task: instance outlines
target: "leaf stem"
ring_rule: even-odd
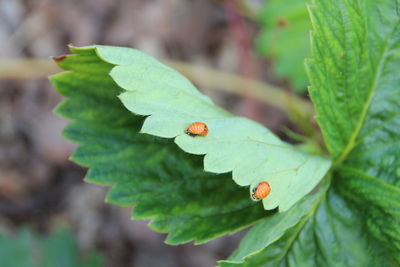
[[[164,60],[164,63],[170,66],[188,77],[193,82],[204,88],[212,90],[222,91],[241,96],[246,96],[254,98],[262,102],[276,107],[289,114],[294,111],[301,112],[305,118],[311,118],[314,113],[311,103],[303,99],[296,95],[274,86],[267,83],[256,80],[243,77],[235,74],[222,71],[207,67],[199,66],[192,64],[179,61]],[[52,60],[44,58],[25,58],[23,59],[6,59],[0,60],[0,79],[31,79],[44,78],[60,71],[60,68],[56,66]]]

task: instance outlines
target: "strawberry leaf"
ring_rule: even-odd
[[[400,67],[400,2],[396,0],[373,1],[369,0],[354,1],[348,0],[312,0],[309,8],[313,27],[311,38],[312,55],[306,64],[311,83],[310,94],[317,111],[317,119],[323,133],[325,141],[334,160],[331,185],[326,194],[320,194],[306,213],[301,203],[282,214],[276,214],[261,221],[253,228],[243,240],[239,248],[228,261],[220,262],[222,266],[398,266],[400,262],[400,128],[400,77],[397,72]],[[268,221],[277,220],[278,216],[289,218],[302,216],[298,222],[284,231],[271,232]]]
[[[173,244],[183,243],[192,240],[201,243],[226,233],[233,232],[253,223],[266,215],[259,203],[250,200],[247,190],[233,183],[229,175],[217,175],[203,172],[201,157],[185,154],[174,143],[169,140],[138,133],[143,122],[143,118],[135,116],[124,108],[117,96],[122,91],[108,75],[113,65],[102,61],[93,53],[93,49],[81,49],[78,54],[68,56],[58,64],[69,71],[51,77],[52,82],[59,92],[67,99],[56,108],[56,113],[73,121],[64,129],[64,135],[79,146],[72,156],[72,160],[89,168],[85,181],[111,187],[106,201],[123,206],[134,206],[133,219],[152,219],[149,227],[161,232],[169,232],[167,242]]]

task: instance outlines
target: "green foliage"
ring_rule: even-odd
[[[267,220],[273,220],[277,215],[263,219],[246,236],[238,249],[228,261],[221,262],[219,266],[398,266],[400,262],[400,191],[398,187],[400,182],[399,122],[400,106],[400,79],[396,71],[400,66],[400,34],[399,1],[387,0],[378,2],[369,0],[358,1],[342,0],[333,2],[329,0],[314,0],[310,6],[313,29],[311,41],[312,45],[312,57],[306,64],[311,83],[310,93],[317,111],[317,120],[321,127],[328,148],[335,160],[332,176],[332,184],[326,194],[321,194],[307,212],[302,211],[301,206],[297,209],[292,209],[280,215],[290,219],[302,212],[303,216],[295,225],[285,228],[285,232],[279,231],[280,239],[275,238],[276,233],[269,232]],[[264,236],[261,242],[255,236]]]
[[[64,130],[65,136],[80,145],[71,158],[89,169],[86,181],[104,185],[113,185],[106,200],[118,205],[135,206],[133,217],[137,219],[153,218],[150,227],[161,232],[170,232],[166,242],[174,244],[186,242],[194,239],[199,244],[220,235],[238,230],[253,223],[266,215],[257,203],[250,200],[250,193],[232,183],[227,174],[219,175],[203,172],[201,157],[184,154],[170,140],[152,137],[146,133],[164,137],[176,137],[175,142],[186,151],[195,154],[207,154],[204,160],[205,170],[222,173],[234,170],[233,175],[235,181],[242,186],[251,184],[251,189],[267,179],[273,189],[268,202],[264,201],[264,208],[273,209],[279,205],[281,211],[287,209],[315,187],[329,167],[329,160],[299,152],[289,145],[282,142],[264,127],[243,118],[234,118],[228,113],[213,105],[210,99],[199,93],[191,83],[170,68],[136,50],[114,47],[96,46],[83,48],[70,48],[76,53],[59,62],[60,66],[69,71],[55,76],[51,79],[58,91],[68,99],[58,106],[56,113],[75,121]],[[207,123],[210,133],[206,137],[194,138],[185,134],[186,127],[193,121],[203,121]],[[130,110],[141,115],[149,115],[142,126],[143,118],[134,115],[123,107],[117,95]]]
[[[233,180],[240,186],[250,186],[250,191],[263,181],[268,181],[272,189],[270,195],[263,200],[264,208],[270,210],[279,206],[279,211],[285,211],[313,189],[325,174],[330,165],[329,161],[319,157],[296,151],[292,146],[281,141],[266,128],[248,119],[234,117],[225,111],[214,105],[209,98],[203,95],[185,78],[173,70],[134,50],[131,51],[130,65],[126,65],[117,59],[126,51],[115,47],[96,46],[96,50],[100,58],[118,65],[113,68],[110,75],[120,88],[125,90],[119,97],[126,108],[136,114],[148,116],[144,122],[141,132],[161,137],[175,138],[175,142],[186,152],[194,154],[205,154],[204,163],[204,169],[209,172],[220,173],[232,172]],[[209,131],[207,136],[194,138],[184,133],[186,129],[192,122],[200,121],[207,124]],[[129,60],[127,55],[124,60]]]
[[[393,71],[400,63],[400,33],[398,1],[392,0],[380,1],[377,8],[376,1],[362,0],[362,5],[356,1],[341,1],[337,2],[323,1],[319,5],[316,1],[311,7],[311,18],[313,22],[314,30],[312,38],[312,57],[307,64],[312,85],[310,89],[310,94],[317,111],[317,118],[329,150],[339,164],[348,158],[357,165],[377,165],[372,173],[377,174],[379,168],[388,169],[382,176],[387,182],[394,183],[387,180],[395,174],[400,165],[400,157],[393,157],[388,162],[384,154],[396,155],[400,147],[398,140],[400,133],[399,105],[400,93],[399,87],[400,77],[397,72]],[[396,166],[397,170],[389,167]],[[385,164],[389,168],[382,168]]]
[[[308,210],[298,222],[280,234],[279,238],[270,243],[263,250],[256,250],[250,239],[257,235],[263,235],[269,238],[275,233],[269,232],[268,223],[269,218],[266,218],[254,227],[243,240],[237,252],[232,255],[232,260],[219,263],[221,267],[242,266],[343,266],[386,266],[381,264],[383,259],[376,256],[381,249],[370,242],[363,232],[363,221],[349,208],[347,203],[332,188],[325,194],[321,194],[317,196],[317,200],[310,203],[301,203],[310,205]],[[238,261],[239,258],[235,257],[238,253],[246,244],[250,244],[246,251],[251,252],[243,261]],[[287,217],[295,216],[297,211],[291,209],[291,215],[288,211]]]
[[[290,211],[267,217],[262,220],[258,223],[250,230],[242,241],[239,248],[232,254],[228,261],[219,263],[222,266],[228,266],[236,261],[240,261],[242,258],[251,256],[261,254],[265,247],[266,247],[278,240],[282,238],[289,229],[295,228],[309,213],[313,206],[317,205],[322,194],[325,194],[328,186],[328,182],[325,182],[322,189],[318,190],[317,192],[306,197],[301,201],[292,209]]]
[[[311,28],[311,24],[307,13],[306,4],[307,0],[268,0],[265,4],[259,16],[259,22],[263,27],[256,43],[257,50],[272,60],[274,69],[278,75],[283,78],[288,78],[295,90],[299,92],[305,92],[309,83],[307,78],[304,66],[304,58],[308,57],[310,47],[309,32]]]
[[[79,256],[75,241],[70,231],[61,228],[51,235],[49,236],[40,237],[32,234],[29,230],[24,229],[12,236],[0,234],[0,266],[27,267],[97,267],[102,266],[102,260],[100,255],[93,253],[86,255],[82,260]]]
[[[321,127],[327,146],[339,167],[335,175],[344,183],[339,190],[359,209],[363,209],[369,233],[382,242],[385,247],[400,259],[400,141],[400,77],[397,70],[400,66],[400,18],[399,11],[400,1],[396,0],[375,1],[365,0],[361,2],[343,0],[334,4],[327,1],[315,1],[311,7],[311,17],[314,27],[314,33],[312,39],[312,58],[308,64],[309,74],[312,85],[310,93],[318,114],[317,119]]]
[[[217,236],[237,230],[253,223],[266,215],[260,204],[250,200],[248,192],[234,184],[228,174],[218,175],[203,172],[202,158],[184,153],[174,143],[169,140],[138,133],[144,118],[136,116],[124,108],[117,96],[122,91],[107,74],[113,66],[99,59],[92,49],[73,49],[78,55],[70,55],[59,64],[68,71],[50,78],[58,91],[68,99],[59,105],[56,110],[57,113],[74,121],[65,129],[64,134],[67,138],[80,145],[72,156],[73,161],[90,168],[86,176],[86,181],[102,185],[112,186],[107,198],[109,202],[119,205],[130,206],[135,205],[132,218],[139,219],[153,218],[149,227],[161,232],[169,232],[167,242],[173,244],[187,242],[193,239],[198,243],[204,242]],[[126,49],[128,54],[134,50]]]
[[[400,77],[396,72],[400,66],[400,0],[385,0],[377,2],[370,0],[313,0],[309,8],[313,30],[311,38],[311,56],[306,65],[311,84],[310,93],[325,142],[334,162],[328,176],[320,182],[331,163],[322,158],[297,151],[295,147],[281,141],[265,128],[245,118],[236,118],[217,107],[181,75],[150,57],[133,49],[99,46],[71,49],[75,53],[58,62],[60,66],[69,71],[51,78],[59,92],[69,98],[56,109],[58,113],[74,121],[65,129],[65,135],[80,145],[72,158],[89,169],[86,180],[94,183],[112,186],[107,199],[117,205],[135,205],[133,217],[138,219],[153,218],[150,227],[161,232],[169,232],[167,242],[175,244],[194,240],[198,243],[255,224],[229,259],[220,262],[220,266],[400,266]],[[268,210],[279,206],[279,212],[263,211],[260,203],[249,201],[249,192],[240,186],[250,186],[250,191],[262,180],[270,182],[272,190],[270,196],[263,200],[264,208]],[[206,122],[210,133],[205,137],[189,137],[184,132],[188,125],[195,121]],[[270,4],[294,18],[299,6],[288,4],[285,10],[278,7],[279,1],[272,0]],[[185,153],[168,138],[175,138],[175,142]],[[233,182],[228,172],[232,172]]]

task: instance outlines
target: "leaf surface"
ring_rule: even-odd
[[[71,47],[73,54],[58,62],[61,67],[69,71],[52,77],[53,84],[67,99],[57,107],[55,112],[74,121],[63,131],[66,137],[80,145],[72,156],[73,161],[90,168],[85,179],[90,182],[112,186],[106,200],[118,205],[135,206],[133,217],[137,219],[152,219],[150,227],[161,232],[169,232],[167,242],[173,244],[191,241],[201,243],[226,233],[233,232],[252,224],[268,214],[260,208],[259,204],[250,200],[251,191],[259,182],[267,180],[273,189],[267,201],[263,200],[264,208],[273,209],[279,206],[280,212],[288,209],[317,185],[330,166],[330,160],[300,152],[290,145],[283,142],[261,125],[244,118],[237,118],[214,105],[208,97],[202,94],[185,78],[171,68],[136,50],[118,47],[93,46],[80,48]],[[196,120],[207,123],[210,133],[205,137],[191,137],[184,133],[188,125]],[[182,150],[198,155],[205,154],[203,170],[201,157],[184,153],[172,142],[167,139],[173,137]],[[227,173],[233,171],[234,184]],[[250,185],[250,192],[240,187]],[[124,108],[117,95],[128,110]],[[136,116],[130,112],[147,117]],[[209,172],[222,174],[216,175]]]
[[[331,185],[326,195],[322,194],[309,210],[304,213],[295,207],[280,215],[287,217],[303,214],[298,223],[280,232],[281,237],[274,242],[277,232],[273,232],[263,223],[279,215],[274,215],[259,222],[243,240],[239,248],[228,261],[220,262],[222,266],[398,266],[400,262],[400,163],[400,126],[399,122],[400,104],[400,79],[398,73],[400,66],[400,39],[399,1],[393,0],[376,1],[366,0],[359,1],[341,0],[337,1],[323,0],[312,0],[310,7],[313,29],[311,38],[312,56],[306,65],[312,86],[309,91],[317,111],[317,119],[321,127],[328,148],[335,160],[333,168]],[[261,243],[255,236],[263,237]]]
[[[400,64],[400,31],[399,0],[386,0],[377,2],[372,0],[354,1],[340,1],[336,2],[323,0],[320,4],[313,0],[311,7],[311,18],[313,23],[312,48],[312,56],[307,65],[311,82],[310,93],[317,112],[317,119],[322,131],[329,150],[339,164],[348,158],[352,161],[362,161],[362,164],[367,164],[371,161],[368,157],[378,160],[377,156],[398,151],[400,146],[398,140],[400,136],[400,91],[399,87],[400,77],[396,70]],[[400,156],[391,162],[398,167],[400,162]]]
[[[364,211],[363,216],[368,232],[385,247],[394,254],[400,255],[400,208],[399,204],[400,194],[399,188],[400,182],[400,77],[398,71],[400,67],[400,15],[399,11],[400,1],[394,0],[374,1],[370,0],[356,1],[347,1],[343,0],[335,2],[325,1],[314,1],[310,7],[314,30],[312,37],[312,58],[308,64],[309,74],[312,84],[310,94],[317,110],[318,118],[327,146],[335,160],[336,172],[335,176],[340,180],[339,190],[356,208]]]
[[[257,123],[244,118],[235,117],[213,104],[209,98],[203,95],[185,78],[170,68],[163,65],[150,57],[138,56],[134,55],[137,51],[133,50],[130,66],[119,60],[123,51],[112,47],[96,46],[97,53],[104,61],[123,64],[115,66],[111,71],[110,75],[120,88],[125,89],[119,97],[126,108],[135,114],[149,116],[145,119],[141,132],[161,137],[175,138],[175,142],[185,151],[193,154],[206,155],[204,159],[204,169],[209,172],[218,173],[232,172],[233,179],[239,186],[250,186],[250,191],[263,181],[267,181],[272,188],[271,194],[263,200],[264,209],[271,210],[277,208],[281,211],[287,210],[316,186],[325,174],[330,166],[330,162],[326,159],[297,151],[290,145],[281,141],[270,131]],[[197,121],[207,124],[209,131],[207,136],[193,138],[184,132],[190,124]]]
[[[319,196],[299,222],[287,229],[279,239],[263,249],[244,258],[240,261],[236,256],[239,253],[234,254],[226,261],[220,262],[220,267],[247,266],[299,266],[303,267],[312,266],[346,266],[350,267],[365,266],[382,266],[382,258],[377,258],[381,252],[380,248],[370,243],[370,241],[363,231],[363,222],[341,197],[332,188],[325,194]],[[239,251],[245,243],[252,245],[248,237],[259,235],[270,237],[275,234],[263,226],[271,218],[265,218],[256,225],[245,237],[240,245]],[[297,210],[291,209],[286,213],[297,213]]]
[[[173,244],[184,243],[192,240],[201,243],[226,233],[230,233],[247,226],[267,215],[260,203],[251,201],[247,190],[236,185],[228,174],[218,175],[204,172],[201,158],[184,153],[170,140],[139,133],[144,118],[132,114],[124,108],[117,96],[122,90],[115,83],[108,74],[114,65],[99,59],[93,48],[71,48],[76,55],[68,55],[65,60],[59,62],[60,66],[69,71],[53,76],[51,80],[59,92],[67,98],[55,109],[58,114],[73,120],[64,131],[65,136],[80,146],[71,156],[74,161],[89,168],[85,181],[102,185],[112,186],[106,200],[117,205],[134,206],[133,215],[134,219],[152,219],[149,227],[161,232],[168,232],[167,242]]]

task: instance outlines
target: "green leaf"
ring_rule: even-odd
[[[320,157],[297,151],[291,146],[281,141],[261,125],[243,118],[236,118],[213,104],[209,98],[203,95],[187,80],[175,71],[152,58],[136,50],[118,47],[93,46],[81,48],[70,48],[75,53],[57,61],[61,67],[70,71],[52,77],[52,82],[59,92],[69,98],[57,107],[56,113],[75,121],[65,129],[65,136],[80,145],[71,157],[74,161],[90,168],[85,180],[98,184],[112,186],[106,200],[118,205],[135,206],[133,217],[137,219],[152,219],[150,227],[161,232],[169,232],[167,243],[177,244],[194,240],[198,244],[223,234],[233,232],[252,224],[268,214],[260,208],[259,204],[250,200],[251,191],[259,182],[267,180],[273,191],[263,203],[265,209],[273,209],[279,206],[280,212],[288,209],[316,186],[329,168],[331,162]],[[205,137],[194,138],[185,134],[186,127],[194,121],[202,121],[208,124],[209,134]],[[206,172],[202,169],[202,157],[186,154],[168,139],[153,137],[147,134],[170,138],[175,137],[175,142],[187,152],[194,154],[206,154],[204,164]],[[229,174],[216,175],[211,173],[224,173],[232,171],[234,180],[240,186],[250,185],[250,192],[232,183]],[[125,106],[134,113],[147,116],[142,127],[143,117],[135,116],[123,107],[117,96],[118,94]]]
[[[11,236],[5,234],[0,236],[0,266],[27,267],[97,267],[102,266],[102,257],[96,253],[91,253],[83,258],[80,258],[76,244],[72,234],[68,229],[60,229],[48,236],[39,236],[32,234],[32,232],[26,229],[23,229],[11,237]]]
[[[259,222],[253,227],[251,229],[243,239],[240,244],[239,248],[231,255],[228,261],[220,262],[221,265],[230,263],[241,262],[245,259],[257,254],[276,241],[282,239],[286,232],[295,227],[305,218],[311,215],[307,214],[313,211],[313,206],[318,205],[321,198],[325,193],[328,187],[328,183],[326,181],[322,187],[313,194],[311,194],[300,201],[292,208],[288,211],[267,217]]]
[[[360,170],[350,167],[342,166],[337,172],[339,192],[357,209],[362,211],[362,216],[367,231],[390,255],[387,257],[393,257],[395,262],[400,263],[400,189],[389,184],[383,182],[376,177],[369,176]]]
[[[304,211],[306,200],[282,214],[276,214],[261,221],[253,228],[243,240],[238,250],[226,261],[221,262],[219,266],[398,266],[400,262],[400,178],[400,138],[399,134],[400,126],[400,79],[397,72],[400,66],[400,39],[399,1],[384,1],[316,0],[309,6],[313,25],[312,42],[312,56],[307,65],[311,83],[310,93],[318,114],[317,119],[323,132],[329,151],[336,160],[332,177],[332,184],[326,195],[322,194],[309,210]],[[278,220],[279,216],[289,218],[302,217],[294,226],[289,220],[282,223],[283,229],[269,229],[268,220]]]
[[[311,266],[346,266],[350,267],[367,266],[392,266],[389,259],[385,259],[387,262],[382,262],[383,259],[378,257],[381,252],[380,248],[371,243],[363,231],[363,222],[340,196],[331,188],[326,195],[319,196],[317,201],[312,204],[312,208],[307,212],[299,222],[286,230],[278,240],[262,250],[260,250],[244,258],[240,261],[234,257],[228,261],[220,262],[220,267],[247,266],[302,266],[306,267]],[[266,218],[255,226],[248,234],[254,236],[258,234],[266,236],[269,238],[275,234],[264,227],[258,227],[268,223],[266,222],[271,218]],[[291,214],[298,213],[294,208],[286,212]],[[245,241],[249,241],[246,236],[240,245],[243,246]]]
[[[117,64],[111,71],[110,75],[120,88],[125,90],[119,97],[127,109],[136,114],[148,116],[144,122],[141,132],[157,136],[169,138],[175,138],[175,142],[185,151],[193,154],[206,155],[204,159],[204,169],[209,172],[220,173],[232,172],[233,180],[240,186],[250,186],[250,191],[263,181],[268,181],[272,189],[269,196],[263,200],[264,208],[270,210],[279,206],[279,211],[285,211],[313,189],[325,174],[330,165],[329,161],[319,157],[296,151],[292,146],[281,141],[266,128],[248,119],[235,117],[214,105],[209,98],[203,95],[185,78],[170,68],[163,65],[146,56],[132,49],[130,65],[127,64],[129,55],[125,56],[126,63],[118,60],[127,53],[119,48],[112,47],[96,46],[97,53],[103,60]],[[192,122],[200,121],[207,124],[210,133],[206,136],[194,138],[184,133],[186,129]]]
[[[400,77],[397,72],[400,67],[400,18],[399,11],[400,1],[394,0],[374,1],[370,0],[356,1],[332,1],[314,1],[310,8],[314,31],[312,35],[312,58],[308,64],[309,75],[312,83],[310,94],[316,108],[320,125],[327,145],[335,161],[339,192],[356,208],[362,211],[368,233],[390,253],[400,262],[400,208],[399,204],[400,196],[400,123]]]
[[[322,1],[313,1],[310,9],[313,26],[312,43],[312,57],[307,63],[309,75],[311,81],[310,94],[317,112],[317,118],[329,150],[337,163],[341,163],[348,157],[353,161],[361,160],[363,164],[367,164],[371,161],[381,161],[376,158],[387,153],[394,155],[399,151],[400,123],[399,115],[400,109],[400,97],[398,68],[400,64],[400,33],[399,0],[385,0],[377,2],[372,0],[354,1],[347,0],[331,1]],[[400,164],[400,157],[393,157],[391,161],[382,163],[397,166],[397,171]],[[351,151],[356,154],[350,156]]]
[[[260,125],[244,118],[233,117],[227,112],[215,106],[209,98],[201,94],[189,81],[175,71],[152,58],[136,50],[117,47],[95,46],[82,49],[87,53],[92,53],[93,58],[98,56],[100,71],[107,71],[112,67],[105,67],[104,62],[117,65],[113,67],[110,73],[111,78],[117,85],[116,90],[124,89],[123,93],[119,96],[125,107],[136,114],[147,116],[140,132],[168,138],[175,137],[175,141],[184,151],[194,154],[206,154],[204,161],[204,170],[217,173],[233,172],[233,179],[240,186],[250,186],[250,191],[263,181],[268,181],[272,188],[270,196],[263,200],[264,208],[270,210],[278,207],[282,211],[286,210],[314,188],[326,172],[330,165],[329,161],[319,157],[296,151],[292,146],[281,141],[267,129]],[[196,121],[202,121],[208,125],[209,133],[206,137],[194,138],[185,134],[186,127]],[[70,101],[61,105],[62,115],[69,117],[69,112],[79,112],[79,103]],[[82,100],[87,105],[92,105],[89,112],[111,115],[100,107],[95,111],[98,100]],[[96,59],[90,59],[88,54],[84,54],[82,59],[77,61],[88,65]],[[82,64],[73,63],[69,67],[65,60],[60,64],[68,69],[76,65],[78,71],[82,69]],[[96,68],[91,68],[89,72],[94,72]],[[67,59],[73,60],[76,56]],[[76,47],[74,51],[80,51]],[[88,150],[94,149],[90,146]],[[82,154],[88,153],[84,150]]]
[[[307,11],[306,4],[307,0],[271,0],[266,2],[260,15],[259,21],[262,26],[261,32],[256,43],[257,49],[264,55],[273,60],[273,66],[279,77],[288,78],[294,88],[299,92],[304,92],[308,84],[308,80],[304,66],[304,59],[309,56],[310,43],[308,31],[312,28]]]
[[[71,48],[77,55],[69,55],[59,63],[64,69],[71,70],[52,77],[52,82],[59,92],[68,98],[55,109],[58,114],[73,120],[64,131],[65,137],[80,145],[71,158],[76,162],[89,168],[85,181],[103,185],[112,185],[106,200],[117,205],[134,206],[133,215],[135,219],[152,219],[149,227],[161,232],[169,232],[167,242],[173,244],[183,243],[194,239],[196,243],[201,243],[226,233],[234,232],[253,223],[268,214],[262,208],[261,204],[251,201],[247,190],[236,185],[228,174],[218,175],[203,172],[202,158],[184,153],[170,140],[138,133],[143,122],[143,117],[134,116],[122,105],[117,96],[121,91],[108,74],[113,66],[99,59],[93,48]],[[127,56],[133,50],[127,49]],[[139,58],[140,53],[135,51]]]

